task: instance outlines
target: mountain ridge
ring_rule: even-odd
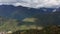
[[[25,17],[26,16],[28,17],[36,14],[49,13],[50,13],[56,8],[43,8],[45,7],[37,9],[24,7],[20,6],[16,7],[12,5],[0,5],[0,16],[9,16],[10,18],[11,14],[15,14],[13,13],[18,12],[17,15],[19,12],[20,16]],[[28,16],[28,15],[29,15],[30,16]],[[24,16],[24,15],[25,15],[25,16]]]

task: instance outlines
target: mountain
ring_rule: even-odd
[[[14,18],[19,18],[17,19],[21,18],[20,19],[27,17],[30,17],[36,14],[49,13],[50,13],[55,9],[53,8],[43,8],[45,7],[37,9],[24,7],[20,6],[16,7],[11,5],[0,5],[0,16],[3,16],[9,18],[7,17],[11,18],[9,17]],[[14,16],[13,17],[13,15],[14,15]]]
[[[44,8],[43,6],[42,8],[34,9],[34,8],[22,7],[22,6],[17,6],[16,8],[15,6],[12,5],[0,5],[0,16],[6,17],[5,18],[12,18],[13,19],[23,20],[24,18],[35,17],[38,18],[39,20],[42,20],[38,22],[39,25],[49,25],[49,24],[51,25],[51,24],[54,24],[54,25],[60,25],[60,21],[59,20],[60,20],[60,10],[59,10],[60,8],[57,9],[56,8]],[[55,10],[55,12],[53,12]],[[56,9],[56,10],[55,9]]]

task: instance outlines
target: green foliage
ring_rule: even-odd
[[[2,21],[2,23],[0,27],[0,31],[9,31],[10,30],[15,31],[16,30],[18,26],[17,27],[18,21],[15,19],[8,19],[4,21]]]

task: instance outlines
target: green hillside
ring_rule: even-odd
[[[54,24],[60,25],[57,23],[60,23],[59,19],[60,21],[60,13],[52,13],[50,14],[45,14],[35,15],[31,17],[25,18],[20,21],[20,20],[9,18],[1,17],[0,15],[0,31],[11,31],[9,30],[13,31],[20,30],[24,30],[32,28],[31,26],[35,27],[36,26],[40,26],[38,27],[43,26],[45,26],[50,25],[48,26],[52,25],[56,25]]]

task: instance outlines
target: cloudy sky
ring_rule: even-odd
[[[60,0],[0,0],[0,5],[4,4],[7,5],[11,5],[18,6],[22,6],[27,7],[34,8],[47,7],[60,7]]]

